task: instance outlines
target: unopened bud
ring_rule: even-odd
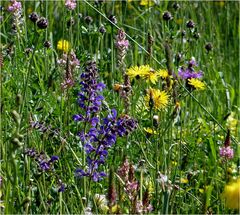
[[[22,98],[21,94],[17,94],[16,98],[16,102],[17,106],[20,106],[22,103]]]
[[[195,27],[195,23],[191,20],[189,20],[186,25],[187,28],[194,28]]]
[[[158,127],[159,123],[159,116],[158,115],[154,115],[153,118],[153,125],[156,127]]]
[[[37,13],[36,12],[32,12],[29,16],[29,18],[32,22],[36,23],[39,17]]]
[[[42,17],[37,21],[37,26],[41,29],[46,29],[48,26],[48,20],[46,18]]]
[[[13,118],[16,123],[16,124],[20,125],[20,122],[21,118],[17,111],[15,110],[13,110],[12,113]]]
[[[213,47],[211,43],[207,43],[205,46],[205,48],[208,52],[212,50]]]
[[[172,19],[173,18],[170,12],[167,11],[163,13],[163,19],[166,21],[168,21]]]

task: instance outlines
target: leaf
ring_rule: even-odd
[[[212,158],[213,156],[214,161],[216,161],[216,151],[214,143],[211,137],[209,140],[209,142],[211,150]]]

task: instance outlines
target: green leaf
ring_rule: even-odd
[[[214,143],[211,137],[209,140],[209,142],[211,150],[212,158],[213,156],[214,161],[216,161],[216,151]]]

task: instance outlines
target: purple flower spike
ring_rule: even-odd
[[[57,156],[52,156],[49,162],[52,163],[50,162],[54,162],[60,159],[59,158],[58,156]]]
[[[92,180],[96,182],[102,180],[106,175],[106,173],[100,171],[102,167],[105,163],[107,159],[108,153],[109,148],[116,142],[118,136],[123,136],[134,130],[136,127],[136,121],[129,117],[124,116],[124,117],[117,118],[117,111],[114,109],[103,119],[100,118],[101,114],[99,114],[101,110],[102,103],[104,98],[100,93],[105,86],[103,83],[98,83],[97,79],[98,77],[98,70],[95,62],[88,62],[84,72],[81,75],[81,79],[80,83],[81,87],[81,93],[78,94],[78,103],[83,113],[81,114],[75,114],[72,118],[76,121],[81,121],[86,124],[83,126],[88,129],[84,131],[80,131],[79,136],[84,146],[84,150],[87,155],[86,160],[87,165],[84,170],[82,169],[77,169],[75,175],[78,177],[88,177]]]
[[[77,115],[73,115],[73,120],[76,121],[83,121],[84,117],[80,114],[75,114]]]
[[[64,192],[66,188],[65,184],[62,183],[59,188],[58,191],[59,192]]]
[[[44,161],[43,161],[39,164],[40,166],[40,168],[44,171],[48,171],[50,168],[50,164],[48,162]]]

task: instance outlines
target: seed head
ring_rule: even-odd
[[[48,26],[48,21],[45,17],[41,17],[37,22],[37,26],[41,29],[46,29]]]
[[[32,22],[36,23],[39,17],[37,13],[36,12],[32,12],[29,16],[29,18]]]
[[[193,36],[195,39],[199,39],[200,37],[200,33],[195,32]]]
[[[92,23],[93,22],[93,18],[90,16],[86,16],[84,19],[85,21],[88,25]]]
[[[170,12],[167,11],[163,13],[163,18],[165,21],[169,21],[169,20],[173,19],[173,18]]]
[[[181,33],[182,37],[186,36],[186,31],[184,30],[183,29]]]
[[[102,26],[99,28],[99,32],[102,34],[106,33],[106,30],[104,26]]]
[[[74,25],[75,23],[75,21],[73,17],[71,17],[67,22],[67,26],[68,28]]]
[[[213,47],[211,43],[207,43],[205,46],[205,48],[208,52],[212,50]]]
[[[178,10],[180,7],[180,5],[176,2],[171,6],[176,10]]]
[[[186,27],[189,28],[194,28],[195,27],[195,23],[191,20],[190,20],[186,23]]]
[[[51,46],[51,45],[50,41],[45,41],[43,45],[44,45],[45,48],[50,48]]]
[[[117,24],[117,20],[115,16],[114,15],[110,15],[108,18],[112,23]]]

